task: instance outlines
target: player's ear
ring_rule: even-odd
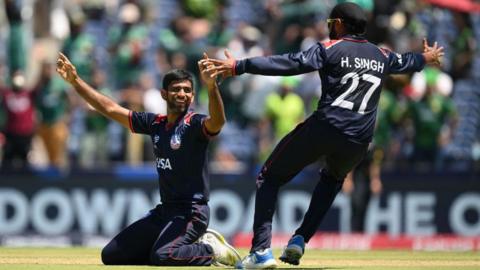
[[[337,32],[342,34],[343,35],[347,33],[347,29],[344,21],[342,20],[337,22],[335,27],[337,27]]]
[[[162,98],[165,100],[167,100],[167,91],[164,89],[162,89],[160,90]]]

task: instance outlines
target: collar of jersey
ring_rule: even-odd
[[[180,121],[184,119],[185,115],[189,113],[190,111],[191,113],[191,111],[187,109],[184,114],[181,115],[175,120],[176,121],[170,124],[168,121],[168,117],[164,119],[166,119],[165,129],[167,130],[167,131],[171,129],[172,127],[176,126],[179,122]]]
[[[368,41],[362,36],[352,35],[346,35],[341,38],[343,40],[355,42],[359,42],[364,43]]]

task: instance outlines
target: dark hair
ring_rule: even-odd
[[[329,18],[334,19],[338,18],[342,20],[344,24],[348,34],[361,35],[365,33],[367,21],[367,17],[363,9],[358,5],[351,2],[345,2],[337,5],[333,8],[330,14]]]
[[[185,70],[181,69],[173,69],[165,74],[163,78],[162,85],[163,89],[167,90],[169,85],[173,82],[178,81],[182,81],[187,80],[191,82],[192,88],[193,86],[193,75],[189,72]]]

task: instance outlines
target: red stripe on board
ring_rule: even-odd
[[[318,233],[313,236],[307,245],[307,248],[337,250],[379,250],[390,249],[413,250],[436,251],[480,251],[480,236],[472,237],[466,237],[454,235],[443,234],[431,236],[410,236],[402,235],[395,237],[384,234],[370,235],[360,234]],[[250,233],[241,233],[234,236],[233,243],[235,247],[250,248],[251,242],[253,235]],[[291,235],[281,234],[274,234],[272,238],[272,247],[277,248],[281,248],[286,245]]]

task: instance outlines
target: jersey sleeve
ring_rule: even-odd
[[[192,117],[191,121],[191,125],[194,129],[196,134],[196,137],[203,140],[208,140],[213,137],[217,135],[218,135],[219,132],[215,133],[211,133],[206,129],[205,125],[205,121],[208,117],[207,115],[199,114],[194,114]]]
[[[397,74],[404,73],[415,72],[419,71],[423,69],[425,65],[425,59],[422,54],[410,52],[402,54],[395,53],[384,49],[382,50],[387,51],[388,56],[389,68],[391,74]]]
[[[323,65],[325,57],[325,48],[319,43],[317,43],[305,51],[280,55],[276,55],[263,57],[256,57],[238,60],[235,65],[235,74],[238,75],[245,73],[264,75],[279,76],[296,75],[310,72],[321,69]]]
[[[151,134],[152,130],[152,125],[157,117],[157,115],[152,113],[130,111],[129,115],[129,119],[130,129],[133,133],[147,134]]]

